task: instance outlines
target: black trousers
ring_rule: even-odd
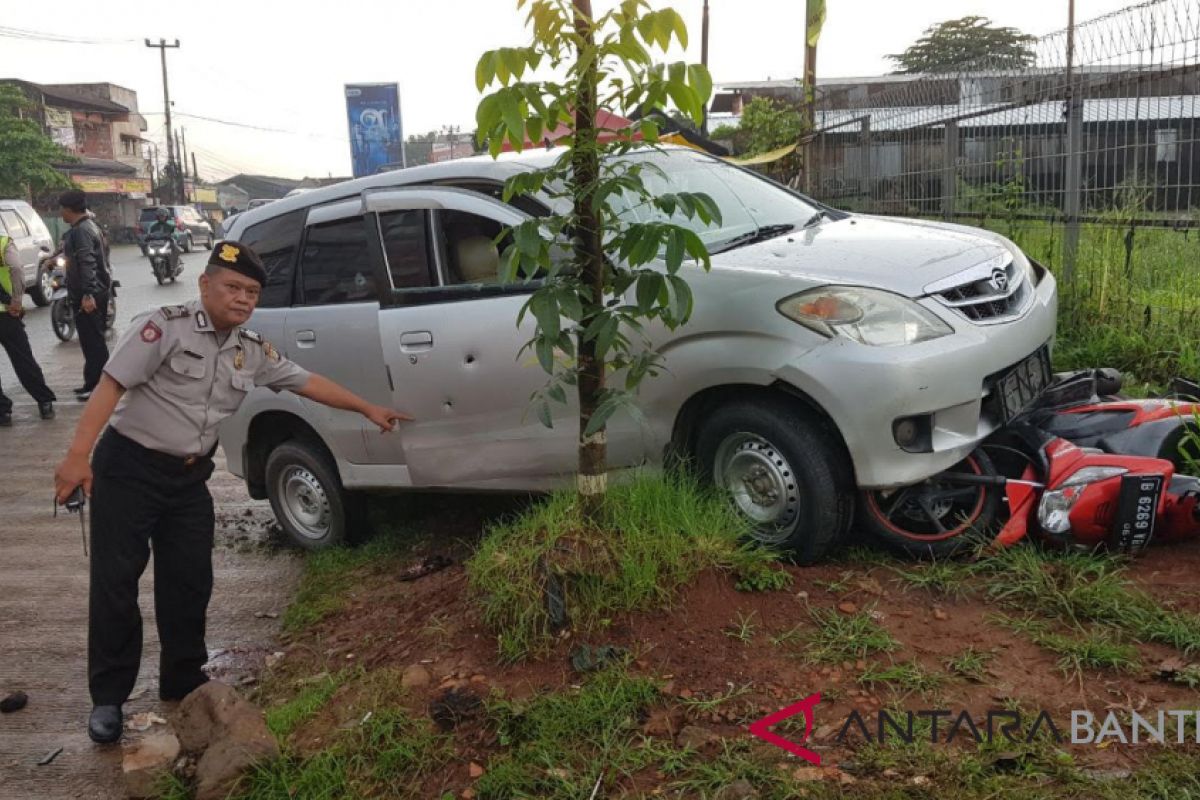
[[[79,305],[73,301],[73,310],[76,327],[85,360],[84,373],[84,387],[89,390],[94,389],[101,379],[103,368],[108,359],[109,354],[105,338],[105,321],[108,305],[108,296],[106,292],[95,296],[96,310],[91,313],[85,313]]]
[[[103,435],[93,455],[88,655],[89,687],[94,705],[123,704],[135,685],[142,653],[142,620],[138,605],[138,582],[153,548],[155,609],[161,652],[159,676],[160,695],[171,700],[181,698],[207,680],[201,669],[208,659],[205,638],[206,611],[212,590],[213,502],[205,483],[214,470],[211,455],[187,466],[181,458],[152,451],[109,428]]]
[[[20,383],[37,403],[56,401],[55,393],[47,386],[42,372],[33,355],[27,333],[22,320],[7,313],[0,308],[0,344],[7,353]],[[12,402],[0,388],[0,415],[12,413]]]

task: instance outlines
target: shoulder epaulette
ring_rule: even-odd
[[[161,306],[160,310],[165,318],[168,320],[186,318],[190,316],[190,310],[184,305]]]
[[[260,344],[263,342],[263,337],[258,332],[244,328],[240,328],[239,331],[240,336],[253,342]]]

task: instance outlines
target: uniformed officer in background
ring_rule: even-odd
[[[23,315],[24,277],[18,249],[12,238],[0,231],[0,344],[7,353],[20,383],[38,404],[41,419],[52,419],[55,415],[53,404],[56,399],[54,392],[47,386],[42,372],[33,354],[22,319]],[[4,394],[0,386],[0,427],[11,426],[12,401]]]
[[[159,695],[165,701],[179,700],[206,681],[205,616],[212,588],[213,504],[205,483],[212,473],[219,423],[237,410],[247,393],[256,386],[289,391],[331,407],[356,411],[387,432],[409,416],[365,401],[346,389],[283,358],[267,340],[243,326],[254,309],[266,276],[261,260],[249,247],[236,242],[219,242],[199,283],[200,299],[179,306],[167,307],[138,316],[119,341],[79,422],[70,450],[56,472],[56,497],[61,504],[80,486],[92,497],[88,656],[89,687],[94,706],[89,721],[89,736],[98,743],[116,742],[122,731],[122,706],[134,687],[141,657],[142,629],[137,585],[153,545],[155,606],[161,649]],[[107,422],[89,465],[88,455]]]

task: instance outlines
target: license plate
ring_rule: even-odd
[[[1042,348],[1018,364],[998,380],[996,387],[1003,422],[1008,423],[1038,399],[1051,381],[1051,372],[1048,351]]]
[[[1148,546],[1153,536],[1159,503],[1165,479],[1162,475],[1123,475],[1113,530],[1116,547],[1121,553],[1136,553]]]

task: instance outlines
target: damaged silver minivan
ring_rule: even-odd
[[[1031,399],[1039,375],[1047,375],[1056,316],[1056,285],[1052,276],[999,234],[948,224],[837,212],[754,173],[691,149],[672,148],[627,156],[655,160],[672,191],[707,192],[722,210],[719,226],[692,222],[712,254],[711,272],[685,267],[696,297],[692,321],[676,331],[651,330],[668,371],[641,384],[637,398],[645,419],[613,418],[607,435],[613,469],[658,465],[675,456],[688,457],[757,523],[758,537],[808,562],[820,557],[849,525],[858,492],[911,485],[954,466]],[[547,377],[535,361],[516,357],[532,333],[532,320],[515,324],[531,284],[501,282],[497,239],[505,227],[546,211],[556,200],[530,195],[502,203],[502,184],[511,174],[548,165],[560,152],[546,150],[420,166],[329,186],[242,213],[227,234],[259,251],[270,275],[251,325],[299,363],[416,418],[392,436],[370,431],[359,415],[318,406],[292,394],[255,390],[221,432],[229,466],[258,498],[269,497],[283,529],[303,547],[320,547],[341,541],[362,511],[362,492],[403,489],[532,491],[568,483],[576,463],[577,411],[573,405],[556,409],[554,428],[543,427],[528,402]]]

